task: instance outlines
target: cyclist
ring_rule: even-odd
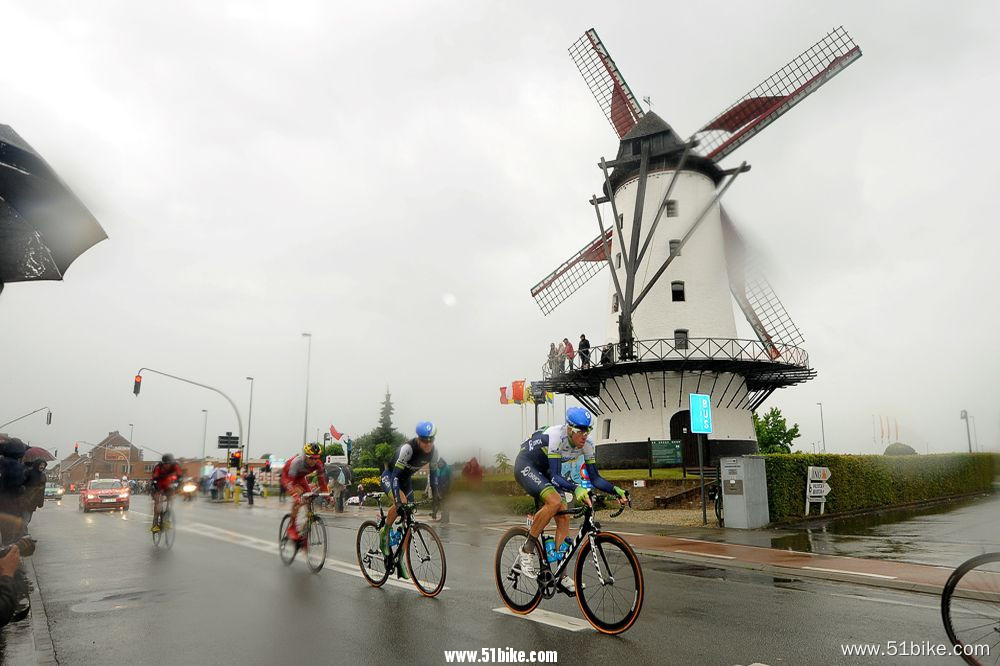
[[[388,555],[389,549],[387,538],[388,531],[394,522],[403,503],[413,501],[413,493],[411,480],[412,474],[429,464],[429,483],[435,495],[438,491],[438,474],[437,470],[438,454],[434,444],[436,433],[436,427],[431,421],[420,421],[416,427],[416,436],[401,445],[397,453],[397,459],[392,469],[383,471],[380,478],[383,489],[394,501],[387,513],[385,524],[380,532],[380,544],[383,554]],[[405,577],[405,570],[400,566],[400,573]]]
[[[298,541],[302,538],[297,529],[297,516],[302,504],[301,498],[302,494],[313,490],[307,478],[311,474],[316,473],[320,489],[325,493],[330,493],[325,471],[321,458],[322,448],[318,443],[307,443],[303,448],[302,453],[294,456],[286,462],[282,469],[280,482],[282,490],[293,497],[293,504],[291,510],[291,519],[288,531],[288,538],[293,541]]]
[[[172,454],[166,453],[162,457],[160,462],[153,468],[151,477],[152,489],[152,495],[154,502],[154,518],[151,531],[156,532],[161,531],[162,514],[164,510],[163,501],[169,501],[173,495],[178,481],[183,475],[183,470],[177,462]]]
[[[588,435],[592,429],[593,417],[589,411],[581,407],[572,407],[567,410],[565,424],[538,431],[523,443],[514,464],[516,479],[527,492],[541,502],[542,506],[534,516],[530,530],[532,539],[525,542],[515,567],[518,572],[530,578],[537,578],[532,555],[532,545],[542,532],[554,515],[556,519],[555,543],[560,545],[560,551],[569,532],[569,515],[556,515],[567,508],[560,491],[572,492],[577,501],[591,505],[588,490],[562,476],[562,463],[575,460],[582,455],[591,484],[605,493],[617,495],[620,504],[627,503],[626,492],[601,477],[597,471],[594,444]],[[570,592],[575,592],[575,585],[569,576],[564,576],[560,584]]]

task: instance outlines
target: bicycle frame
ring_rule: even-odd
[[[390,544],[389,553],[389,565],[387,568],[394,568],[400,561],[400,557],[403,545],[406,541],[407,536],[414,525],[419,524],[419,521],[414,520],[412,514],[412,508],[423,504],[427,504],[428,501],[413,503],[403,504],[398,512],[396,520],[402,522],[402,537],[394,549]],[[378,524],[379,529],[383,528],[386,524],[386,516],[383,510],[381,498],[378,503],[380,517]]]

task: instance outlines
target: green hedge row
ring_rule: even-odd
[[[872,509],[981,491],[990,491],[994,479],[1000,472],[1000,458],[994,454],[981,453],[977,454],[948,454],[913,456],[862,456],[823,454],[765,454],[770,518],[772,522],[805,517],[805,492],[808,466],[822,466],[830,468],[832,489],[827,498],[826,513],[838,513]],[[818,506],[813,506],[811,513],[818,513]]]

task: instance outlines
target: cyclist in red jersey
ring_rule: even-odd
[[[161,461],[153,468],[151,477],[152,493],[154,504],[154,518],[151,531],[156,532],[161,530],[160,521],[162,517],[163,502],[168,500],[173,495],[177,483],[183,475],[183,470],[177,462],[172,454],[168,453],[163,455]]]
[[[297,516],[302,504],[301,497],[302,493],[314,491],[307,479],[310,474],[316,473],[320,490],[325,493],[329,493],[329,488],[321,456],[322,449],[318,443],[308,443],[303,447],[303,452],[289,459],[282,468],[281,477],[282,488],[293,497],[293,503],[291,511],[291,523],[288,530],[289,539],[296,541],[302,540],[297,528]]]

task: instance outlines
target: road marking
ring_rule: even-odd
[[[615,530],[613,530],[614,533],[632,536],[648,536],[646,535],[641,533],[637,533]]]
[[[698,552],[680,549],[676,549],[672,552],[694,555],[704,557],[714,558],[719,559],[732,560],[736,558],[732,556],[721,555],[717,554],[705,553]]]
[[[916,604],[908,602],[874,597],[868,597],[861,595],[852,594],[824,593],[830,596],[841,597],[861,601],[866,601],[924,609],[939,611],[941,607],[940,604],[936,605],[932,605]]]
[[[527,615],[522,615],[514,613],[506,607],[500,607],[492,610],[498,613],[512,617],[531,621],[539,623],[569,631],[577,632],[591,629],[591,625],[584,620],[560,614],[545,610],[538,609]]]
[[[832,573],[836,573],[867,577],[892,580],[897,578],[893,576],[869,573],[826,568],[807,566],[803,566],[802,569]]]
[[[186,532],[236,545],[254,549],[271,554],[279,554],[279,549],[277,543],[261,539],[222,528],[198,522],[180,524],[174,528],[179,531]],[[363,575],[358,569],[358,564],[327,557],[324,568],[363,579]],[[394,578],[390,575],[385,584],[420,593],[412,583]],[[152,514],[133,512],[139,515],[152,519]],[[442,591],[451,589],[447,586],[444,586]]]

